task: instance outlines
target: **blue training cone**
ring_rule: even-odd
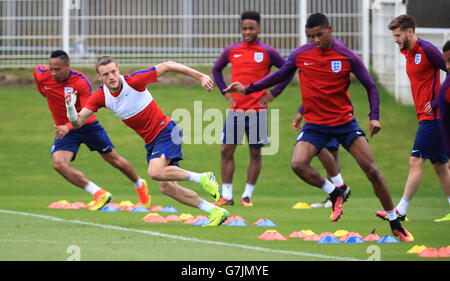
[[[367,243],[360,237],[356,236],[352,236],[350,237],[346,240],[345,241],[344,243],[350,244],[365,243]]]
[[[316,242],[319,244],[330,244],[341,243],[341,241],[339,241],[339,239],[334,236],[330,235],[326,236],[325,236],[318,241]]]
[[[198,220],[194,223],[191,225],[200,226],[201,226],[209,224],[209,219],[203,218],[199,220]]]
[[[146,208],[142,206],[137,206],[139,207],[136,207],[129,211],[134,212],[148,212],[150,211]]]
[[[277,226],[274,222],[268,219],[265,219],[261,221],[257,224],[255,225],[258,226],[263,226],[267,227],[272,226]]]
[[[160,212],[178,212],[178,211],[175,207],[171,206],[166,206],[168,207],[164,207]]]
[[[390,236],[386,235],[379,239],[376,243],[399,243],[399,241],[395,238],[392,236]]]
[[[232,221],[225,225],[230,226],[247,226],[247,223],[241,220],[236,219]]]
[[[109,205],[108,206],[104,206],[104,207],[100,209],[100,211],[105,212],[116,212],[120,210],[116,207]]]

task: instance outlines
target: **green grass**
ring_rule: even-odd
[[[254,208],[244,208],[238,203],[244,188],[249,157],[247,145],[239,146],[235,153],[234,196],[236,205],[227,207],[231,214],[241,216],[249,223],[247,227],[222,226],[217,228],[205,228],[174,222],[163,224],[152,224],[141,221],[145,214],[121,211],[114,213],[92,212],[85,210],[58,210],[45,208],[52,202],[62,199],[87,202],[92,199],[89,194],[71,185],[52,168],[50,151],[53,140],[53,122],[45,100],[33,88],[0,88],[0,193],[0,209],[40,216],[0,212],[0,260],[65,260],[72,255],[66,251],[72,244],[80,247],[81,260],[329,260],[348,258],[366,260],[372,255],[366,251],[370,245],[379,246],[381,260],[425,260],[415,255],[405,253],[416,244],[439,248],[450,244],[450,229],[448,223],[436,223],[432,220],[449,213],[448,203],[430,163],[426,163],[422,184],[408,211],[409,222],[403,224],[416,237],[416,242],[395,244],[323,245],[291,238],[286,241],[263,241],[255,238],[268,229],[252,225],[258,218],[269,218],[277,224],[276,230],[286,236],[295,230],[310,229],[319,234],[344,229],[367,235],[374,227],[380,236],[391,235],[388,223],[375,218],[375,211],[382,208],[368,181],[355,162],[344,149],[340,154],[342,173],[346,182],[352,189],[352,196],[343,208],[345,213],[337,223],[329,222],[330,209],[295,210],[290,207],[300,201],[310,203],[323,201],[326,195],[321,191],[304,183],[291,171],[290,161],[297,133],[290,126],[299,105],[300,93],[298,85],[291,85],[269,107],[279,110],[279,126],[280,146],[277,154],[263,157],[263,167],[253,196]],[[417,122],[413,107],[400,105],[381,88],[381,131],[370,142],[376,162],[388,184],[395,204],[400,200],[408,172],[408,161],[417,126]],[[143,141],[110,112],[104,109],[96,114],[120,154],[129,160],[141,176],[149,182],[153,205],[174,206],[182,213],[205,214],[200,210],[183,205],[160,193],[156,183],[147,177],[146,153]],[[114,202],[125,200],[138,201],[131,183],[119,172],[103,161],[99,155],[82,146],[73,165],[81,170],[88,178],[114,194]],[[218,108],[225,117],[226,102],[216,89],[211,95],[199,87],[157,86],[148,87],[167,116],[180,107],[194,113],[194,101],[202,101],[203,112],[211,108]],[[201,172],[212,169],[220,181],[220,144],[203,144],[183,144],[184,159],[180,164],[184,169]],[[368,102],[364,88],[358,83],[353,83],[349,90],[355,109],[355,115],[361,127],[368,133]],[[209,201],[210,196],[193,183],[183,181],[182,185],[193,189]],[[314,159],[312,165],[325,174],[318,160]],[[273,250],[266,252],[245,247],[259,247]],[[204,129],[213,121],[203,121]],[[194,136],[185,132],[185,139],[190,135],[193,142]],[[197,240],[183,240],[184,236]],[[214,241],[206,243],[199,240]]]

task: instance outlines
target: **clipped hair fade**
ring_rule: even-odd
[[[243,21],[247,19],[255,20],[259,25],[261,19],[260,14],[256,11],[246,11],[241,14],[241,21]]]
[[[450,51],[450,40],[449,40],[444,44],[443,49],[443,51],[444,53],[448,51]]]
[[[56,50],[51,53],[50,58],[59,58],[65,62],[69,62],[70,61],[69,58],[68,54],[65,51],[61,50]]]
[[[308,17],[307,22],[305,27],[308,28],[313,28],[319,26],[323,28],[327,28],[330,25],[328,19],[324,14],[320,13],[316,13],[312,14]]]

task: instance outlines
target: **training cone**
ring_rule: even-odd
[[[318,235],[309,235],[307,236],[302,240],[307,241],[318,241],[322,238]]]
[[[409,254],[417,254],[421,252],[427,248],[426,246],[422,245],[416,245],[411,248],[411,249],[406,252]]]
[[[197,226],[201,226],[209,224],[209,219],[205,218],[202,218],[198,220],[191,224]]]
[[[344,243],[349,244],[355,244],[362,243],[366,243],[361,237],[355,236],[351,236],[346,240],[345,239]]]
[[[340,237],[341,237],[348,234],[350,232],[346,230],[338,230],[332,234],[334,235],[334,236],[339,238]]]
[[[262,234],[259,237],[258,235],[258,239],[267,240],[287,240],[287,238],[283,236],[283,235],[279,233],[275,230],[268,230]]]
[[[151,216],[150,214],[145,217],[144,216],[144,221],[150,223],[167,223],[167,220],[163,217],[157,214],[152,214]]]
[[[184,221],[185,220],[193,217],[191,214],[187,213],[181,213],[183,214],[179,215],[179,218]]]
[[[443,258],[450,257],[450,248],[448,247],[441,247],[438,251],[440,257],[445,257]]]
[[[151,206],[147,209],[150,211],[160,211],[164,209],[164,207],[160,205],[154,205],[156,206]]]
[[[381,237],[376,234],[372,233],[370,234],[369,234],[362,239],[367,242],[370,241],[378,241],[380,238]]]
[[[277,226],[274,222],[268,219],[265,219],[261,221],[254,225],[259,226],[268,227]]]
[[[182,219],[176,215],[168,215],[166,218],[167,221],[175,221],[179,222],[177,221],[182,221]]]
[[[386,235],[386,236],[381,237],[376,243],[399,243],[399,242],[395,237]]]
[[[87,206],[84,202],[78,201],[71,204],[76,205],[80,208],[86,208]]]
[[[132,202],[127,200],[128,201],[121,201],[119,204],[119,210],[124,211],[130,211],[134,208],[136,207]]]
[[[328,232],[324,232],[319,235],[321,238],[322,238],[326,236],[334,236],[333,233]]]
[[[299,202],[295,204],[292,208],[293,209],[311,209],[311,208],[307,203],[303,202]]]
[[[201,219],[209,219],[205,216],[201,215],[200,216],[192,217],[187,219],[182,223],[187,224],[192,224],[196,222]]]
[[[342,243],[339,240],[339,239],[332,235],[330,235],[322,237],[319,241],[316,242],[319,244],[333,244]]]
[[[168,207],[164,207],[161,211],[162,212],[178,212],[178,211],[175,207],[171,206],[166,206]]]
[[[132,212],[149,212],[149,209],[146,208],[142,206],[137,206],[139,207],[136,207],[130,210]]]
[[[119,209],[113,205],[108,205],[104,206],[104,207],[100,209],[100,211],[105,212],[115,212],[119,211]]]
[[[362,239],[363,238],[362,235],[361,235],[357,232],[350,232],[345,235],[339,238],[339,240],[343,242],[347,240],[348,238],[353,237],[358,237]]]
[[[241,216],[235,215],[236,216],[231,216],[224,222],[222,223],[225,225],[227,225],[232,222],[236,220],[243,221],[245,223],[246,223],[245,218],[244,220]]]
[[[236,219],[232,221],[225,225],[232,226],[247,226],[247,223],[244,221],[237,219]]]
[[[433,248],[426,248],[426,249],[419,253],[418,256],[421,257],[436,258],[440,257],[439,255],[439,251],[437,249]]]
[[[288,237],[293,238],[303,238],[307,236],[301,231],[296,231],[292,232],[292,233],[288,235]]]

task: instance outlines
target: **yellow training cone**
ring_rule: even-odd
[[[299,202],[297,203],[291,208],[296,209],[311,209],[311,208],[307,203],[303,202]]]
[[[416,245],[411,248],[411,249],[407,251],[407,253],[412,254],[418,254],[420,253],[427,248],[426,246],[422,245],[418,246],[420,245]]]

